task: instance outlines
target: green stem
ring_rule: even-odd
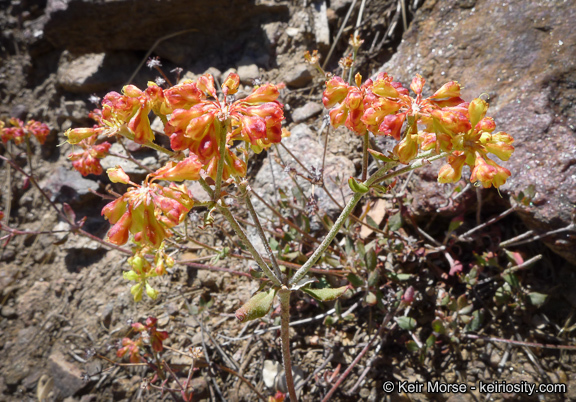
[[[298,400],[296,394],[292,372],[292,368],[290,352],[290,336],[289,332],[290,316],[290,290],[284,286],[278,291],[281,307],[281,332],[282,354],[287,386],[290,398],[290,401],[296,402]]]
[[[198,180],[199,183],[202,187],[209,195],[211,198],[212,200],[213,198],[214,192],[212,189],[205,180],[201,176]]]
[[[367,177],[368,165],[368,157],[369,137],[369,133],[368,131],[364,134],[363,143],[363,152],[362,173],[362,182],[366,181]]]
[[[353,197],[349,201],[330,231],[325,238],[305,264],[296,272],[289,282],[289,284],[293,284],[299,282],[307,273],[325,251],[339,231],[345,221],[354,209],[359,200],[361,199],[364,194],[360,193],[354,193]]]
[[[308,260],[294,275],[288,283],[293,285],[302,279],[325,251],[337,234],[345,221],[352,212],[358,202],[364,194],[360,193],[354,193],[354,195],[349,201],[328,234],[313,254]],[[386,174],[387,166],[381,168],[363,184],[369,187],[378,182],[395,177],[421,167],[425,164],[444,157],[450,154],[450,152],[445,152],[427,159],[425,158],[432,153],[427,153],[417,156],[417,160],[414,164],[390,173]]]
[[[140,145],[142,145],[148,147],[155,150],[163,153],[171,157],[174,156],[174,152],[170,151],[167,149],[161,146],[150,141]],[[127,129],[123,129],[119,134],[126,138],[132,140],[133,142],[135,138],[134,134]]]
[[[221,192],[222,179],[224,168],[226,153],[226,145],[227,129],[228,125],[227,122],[224,122],[221,128],[219,142],[219,156],[217,168],[217,174],[215,182],[215,188],[213,196],[214,201],[216,201],[220,198]]]
[[[273,283],[275,285],[279,287],[282,285],[281,281],[277,278],[264,261],[258,251],[254,247],[236,220],[228,209],[219,203],[215,203],[218,209],[224,216],[230,224],[232,228],[241,240],[257,263],[262,269],[264,273]]]
[[[283,277],[275,256],[270,247],[266,236],[261,225],[259,218],[251,202],[250,197],[247,191],[246,186],[241,184],[242,193],[244,194],[244,198],[249,212],[254,223],[255,227],[268,255],[275,273],[276,277],[284,282],[281,277]]]

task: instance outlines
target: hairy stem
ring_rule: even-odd
[[[278,286],[282,285],[280,280],[270,269],[266,263],[265,263],[260,254],[254,247],[236,220],[228,209],[220,204],[221,203],[216,203],[216,206],[229,223],[242,242],[248,250],[254,259],[263,271],[266,276],[272,281],[274,285]]]
[[[219,156],[217,168],[217,174],[215,182],[214,201],[218,200],[220,198],[221,192],[222,179],[224,168],[226,153],[226,145],[227,129],[228,125],[225,121],[221,129],[219,141]]]
[[[283,362],[287,386],[290,398],[291,401],[296,402],[297,400],[292,372],[292,368],[290,352],[290,337],[289,333],[290,315],[289,313],[290,309],[290,290],[284,286],[279,290],[278,294],[281,306],[281,337]]]
[[[362,172],[362,182],[366,181],[367,177],[368,167],[368,157],[369,137],[369,133],[368,131],[364,134],[363,143],[363,151]]]
[[[142,145],[163,153],[171,157],[174,156],[174,152],[171,151],[161,146],[150,141],[147,142],[143,144]],[[119,134],[128,139],[134,141],[135,137],[134,134],[127,129],[123,129]]]
[[[282,279],[282,274],[277,262],[276,258],[269,245],[268,240],[261,225],[259,218],[251,202],[250,197],[247,191],[246,186],[241,184],[242,191],[244,195],[245,202],[256,229],[261,240],[264,246],[272,265],[275,274],[277,278]]]
[[[352,212],[358,202],[364,194],[360,193],[354,193],[354,195],[349,201],[328,234],[313,254],[308,260],[295,274],[288,283],[293,284],[298,282],[307,274],[310,269],[317,261],[335,237],[345,221]],[[363,183],[368,187],[381,181],[395,177],[421,167],[430,162],[447,156],[450,152],[445,152],[427,159],[426,158],[430,153],[419,155],[416,162],[399,170],[386,174],[387,166],[382,167]]]

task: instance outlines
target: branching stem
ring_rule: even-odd
[[[227,207],[223,206],[219,203],[216,203],[216,207],[229,223],[234,231],[239,237],[254,259],[263,271],[266,276],[272,281],[274,285],[279,287],[282,285],[280,280],[270,269],[263,259],[259,252],[255,248],[246,235],[240,226]]]

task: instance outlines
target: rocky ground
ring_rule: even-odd
[[[89,233],[103,239],[110,225],[99,214],[106,201],[99,196],[115,189],[104,175],[81,177],[65,158],[73,148],[64,142],[63,132],[70,127],[90,126],[91,100],[132,81],[141,87],[160,74],[139,64],[150,56],[159,57],[169,78],[176,79],[175,67],[183,68],[182,76],[193,77],[209,71],[220,81],[231,68],[237,71],[247,93],[255,80],[286,83],[281,102],[285,104],[286,126],[293,133],[279,150],[255,157],[248,170],[255,191],[313,238],[323,237],[324,223],[336,217],[347,195],[346,177],[360,174],[362,141],[342,129],[332,130],[327,145],[325,179],[328,192],[317,188],[319,213],[310,219],[303,211],[302,194],[310,195],[310,184],[286,170],[319,169],[324,152],[322,92],[323,78],[303,62],[304,51],[318,49],[327,70],[338,72],[338,60],[349,51],[347,40],[356,28],[365,41],[356,64],[365,78],[383,69],[407,86],[414,72],[424,75],[432,89],[451,79],[462,82],[467,99],[486,92],[498,127],[515,137],[516,152],[507,165],[513,175],[499,193],[467,186],[437,186],[437,164],[399,180],[393,192],[381,198],[372,194],[355,214],[376,228],[354,224],[333,251],[338,258],[320,279],[333,285],[346,284],[350,271],[370,283],[337,304],[321,304],[304,297],[292,300],[292,355],[302,382],[301,400],[321,400],[363,350],[367,349],[330,400],[576,400],[576,373],[573,335],[576,303],[576,238],[573,223],[576,200],[575,68],[576,34],[571,25],[576,10],[570,2],[422,1],[154,1],[23,0],[0,3],[0,118],[36,119],[47,123],[52,131],[44,146],[31,145],[30,161],[25,149],[0,144],[0,155],[14,155],[19,166],[35,176],[47,197],[59,208],[68,203]],[[242,256],[237,241],[219,216],[212,228],[199,229],[200,210],[191,213],[185,229],[196,242],[183,242],[173,255],[181,262],[159,285],[160,299],[135,304],[123,276],[127,255],[69,231],[48,200],[19,173],[2,162],[1,209],[8,227],[35,233],[9,237],[4,229],[0,254],[0,400],[15,401],[38,399],[76,401],[171,399],[140,384],[152,375],[145,367],[113,364],[119,340],[130,335],[129,323],[155,316],[161,329],[170,332],[165,360],[185,377],[192,358],[178,353],[202,346],[205,354],[194,375],[195,400],[255,400],[259,396],[238,377],[245,378],[266,398],[284,390],[277,365],[281,361],[277,314],[243,325],[233,313],[258,288],[256,281],[243,275],[256,265]],[[436,381],[474,385],[494,381],[567,384],[566,392],[528,396],[520,393],[384,393],[386,381]],[[412,286],[415,301],[398,315],[414,318],[385,321],[396,299]],[[157,153],[129,143],[128,149],[142,165],[155,169],[164,161]],[[259,200],[255,205],[272,234],[290,230]],[[120,157],[105,159],[104,168],[120,165],[133,177],[144,177],[145,169]],[[363,254],[364,245],[374,245],[375,268]],[[305,254],[315,247],[307,237],[296,251]],[[516,209],[494,224],[481,226],[512,207]],[[385,150],[392,143],[379,137],[374,145]],[[243,207],[234,205],[235,212],[246,218]],[[113,144],[114,153],[126,152],[119,144]],[[290,196],[280,200],[278,188]],[[303,168],[289,154],[301,158]]]

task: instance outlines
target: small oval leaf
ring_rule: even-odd
[[[351,176],[348,181],[348,183],[353,192],[362,194],[366,193],[370,190],[369,189],[365,184],[361,183]]]
[[[345,293],[349,286],[348,285],[338,288],[329,288],[317,289],[303,288],[300,289],[315,299],[325,302],[326,301],[331,301],[335,300]]]
[[[270,289],[270,290],[257,293],[235,312],[236,318],[241,322],[253,320],[257,318],[260,318],[267,314],[271,307],[276,293],[276,289]]]
[[[410,330],[410,331],[416,328],[417,323],[415,319],[407,316],[403,316],[395,319],[398,324],[402,329],[406,330]]]

